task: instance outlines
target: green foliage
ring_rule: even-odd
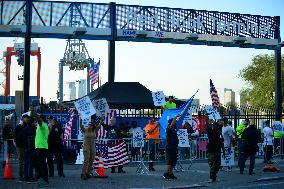
[[[239,77],[248,83],[248,87],[242,89],[241,92],[242,101],[248,102],[250,105],[260,107],[274,107],[274,96],[273,94],[275,90],[275,59],[274,55],[263,54],[265,55],[258,55],[254,57],[249,65],[240,71]],[[283,76],[284,66],[282,68],[282,82],[283,80]],[[284,56],[282,56],[282,65],[283,65],[284,61]],[[283,83],[282,84],[282,91],[283,89]]]

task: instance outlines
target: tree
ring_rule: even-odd
[[[240,77],[247,82],[247,87],[244,87],[241,91],[241,100],[249,103],[250,105],[258,107],[267,107],[273,108],[275,104],[274,100],[275,84],[275,56],[273,55],[263,54],[265,55],[258,55],[254,57],[249,65],[240,71],[239,77]],[[284,75],[283,77],[284,65],[283,67],[284,60],[284,56],[282,56],[282,95],[283,93],[283,81]]]

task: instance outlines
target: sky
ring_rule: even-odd
[[[139,82],[152,91],[162,91],[167,95],[172,95],[183,99],[190,98],[195,91],[199,88],[199,92],[195,97],[200,99],[202,104],[210,104],[209,85],[209,79],[212,79],[223,103],[224,88],[231,88],[238,94],[242,88],[248,85],[238,77],[240,70],[250,64],[251,60],[254,56],[259,54],[274,53],[274,51],[223,47],[196,46],[192,45],[124,42],[116,42],[116,66],[115,81],[120,82],[126,82],[135,81]],[[236,1],[222,0],[170,0],[111,0],[119,4],[136,5],[143,5],[190,9],[214,11],[222,11],[236,13],[242,13],[269,16],[280,16],[281,22],[280,26],[282,31],[280,36],[284,37],[284,0],[278,0],[269,1],[265,0],[240,0]],[[56,92],[58,89],[58,73],[59,61],[63,56],[66,44],[66,40],[58,39],[32,39],[41,46],[42,58],[41,81],[41,94],[46,101],[56,100]],[[91,57],[96,60],[101,59],[101,68],[100,72],[102,83],[107,82],[108,56],[108,45],[106,41],[84,41]],[[15,57],[12,58],[11,79],[11,96],[17,90],[21,90],[23,86],[22,81],[17,81],[18,75],[22,75],[23,68],[17,65]],[[86,78],[87,71],[71,71],[66,67],[64,71],[64,83],[81,79]],[[31,63],[31,74],[30,95],[36,96],[36,58],[32,56]],[[9,38],[0,38],[0,59],[4,50],[9,46],[13,46],[14,42],[21,42],[23,39]],[[112,2],[107,0],[92,1],[84,0],[79,2],[90,2],[107,3]],[[0,61],[0,70],[4,67],[3,62]],[[66,92],[63,100],[68,100]],[[4,79],[1,75],[0,82]],[[64,86],[64,92],[68,88]]]

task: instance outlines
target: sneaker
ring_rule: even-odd
[[[33,178],[31,179],[27,179],[26,182],[28,184],[33,184],[37,182],[37,180]]]
[[[164,173],[163,175],[163,179],[164,178],[167,180],[171,179],[170,178],[169,174],[168,173]]]
[[[44,187],[48,187],[49,185],[49,183],[44,180],[41,178],[40,177],[38,184],[38,185],[40,188]]]
[[[87,180],[88,178],[85,174],[81,174],[81,180]]]
[[[26,180],[22,177],[20,177],[18,182],[24,182]]]
[[[169,174],[169,178],[172,179],[177,179],[176,175],[175,177],[174,174]]]
[[[117,173],[127,173],[122,169],[117,171],[119,172]]]

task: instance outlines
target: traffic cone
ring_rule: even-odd
[[[7,159],[4,171],[4,174],[3,179],[14,179],[12,171],[12,169],[10,161],[10,157],[11,156],[7,155]]]
[[[104,163],[103,162],[102,153],[100,153],[99,156],[99,160],[98,164],[97,173],[98,176],[95,176],[95,178],[105,178],[109,177],[105,175]]]

